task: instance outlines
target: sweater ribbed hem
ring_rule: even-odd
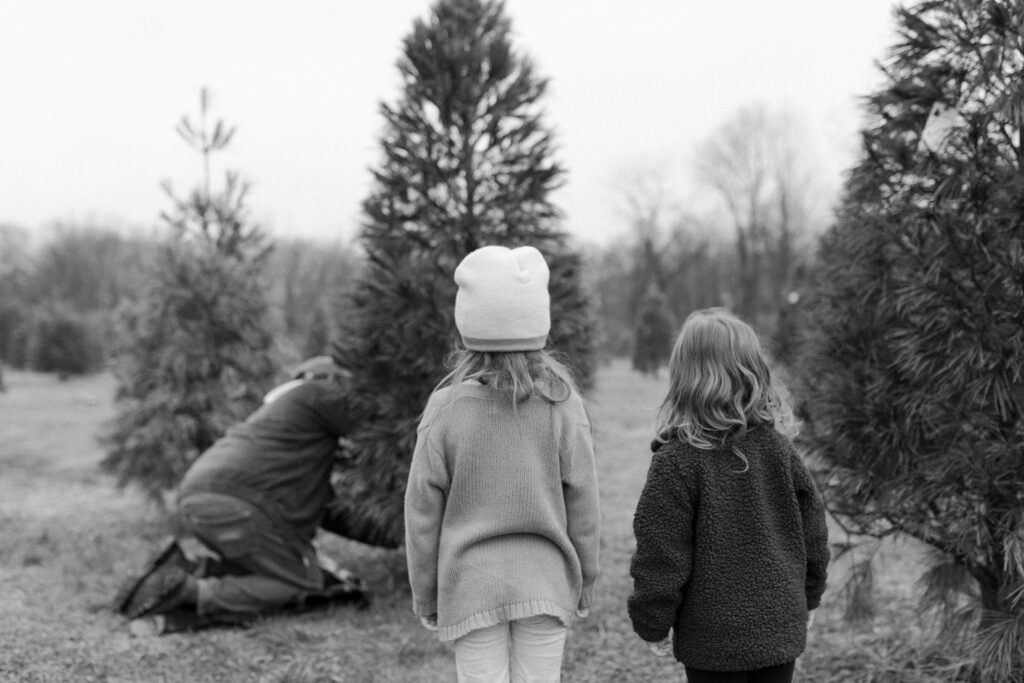
[[[518,619],[541,615],[548,615],[557,618],[567,627],[572,625],[575,613],[569,612],[555,603],[548,600],[535,600],[526,602],[502,606],[495,609],[475,614],[453,625],[439,625],[438,636],[441,641],[453,641],[475,630]]]

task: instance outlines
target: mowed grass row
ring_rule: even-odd
[[[94,437],[113,413],[114,380],[105,374],[59,382],[53,376],[5,371],[8,392],[0,395],[0,660],[0,681],[147,681],[386,682],[454,681],[453,654],[412,616],[403,552],[375,549],[324,534],[321,545],[341,563],[367,579],[374,598],[369,610],[340,605],[304,614],[286,614],[264,619],[247,629],[224,628],[152,638],[132,638],[123,619],[109,609],[120,583],[139,568],[157,541],[171,530],[166,519],[132,490],[122,492],[97,468],[103,454]],[[592,616],[574,627],[567,642],[564,681],[683,681],[682,667],[671,660],[653,658],[632,632],[624,608],[631,586],[627,568],[633,548],[632,515],[649,463],[654,414],[665,389],[665,379],[640,376],[620,361],[602,368],[589,398],[595,425],[603,515],[602,576]],[[812,631],[809,648],[798,667],[798,681],[943,681],[913,668],[924,646],[913,607],[912,581],[920,569],[920,548],[906,544],[887,547],[879,558],[879,611],[874,621],[854,629],[841,620],[840,565]]]

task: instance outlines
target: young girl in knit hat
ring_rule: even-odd
[[[724,309],[707,309],[689,315],[671,353],[669,390],[659,413],[653,459],[633,518],[637,547],[630,566],[635,588],[627,603],[634,630],[658,655],[671,651],[685,666],[688,682],[771,683],[792,681],[795,660],[805,649],[809,612],[818,606],[825,586],[829,554],[824,506],[806,468],[789,439],[777,427],[787,429],[792,417],[780,393],[773,386],[766,358],[754,330]]]
[[[414,612],[443,641],[453,641],[459,681],[559,681],[565,637],[574,619],[587,617],[598,572],[599,528],[598,494],[591,428],[584,405],[567,370],[543,350],[550,325],[547,264],[537,249],[487,246],[470,253],[456,269],[455,321],[465,347],[453,356],[453,369],[430,397],[420,423],[405,498],[406,549]]]

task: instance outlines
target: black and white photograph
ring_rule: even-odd
[[[34,0],[0,6],[0,683],[1024,683],[1024,0],[587,0],[145,0]]]

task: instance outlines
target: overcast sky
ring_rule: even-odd
[[[429,0],[27,0],[0,4],[0,221],[39,231],[56,221],[151,227],[169,204],[159,185],[166,178],[185,191],[200,178],[199,160],[172,130],[182,115],[197,113],[199,88],[206,86],[213,92],[213,112],[239,128],[230,151],[215,159],[215,169],[235,168],[253,183],[250,203],[254,217],[274,234],[348,240],[356,233],[371,168],[379,160],[380,102],[398,98],[397,57],[414,18],[428,16]],[[567,170],[566,185],[551,197],[566,212],[565,227],[583,239],[604,243],[623,231],[620,195],[630,167],[688,166],[696,146],[741,107],[754,103],[791,110],[806,123],[808,140],[827,185],[852,161],[861,116],[857,102],[881,83],[875,63],[895,39],[892,0],[506,0],[516,45],[551,82],[545,101],[546,123],[556,133],[557,157]]]

